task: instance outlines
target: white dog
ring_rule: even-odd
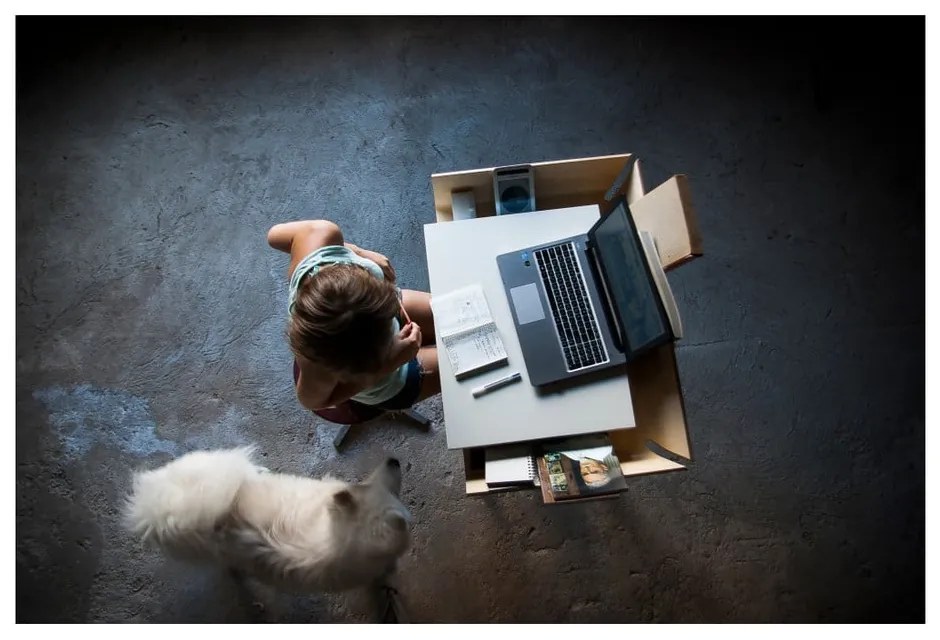
[[[340,591],[362,586],[377,586],[394,571],[396,560],[408,549],[410,514],[398,498],[402,475],[398,461],[390,458],[359,485],[330,478],[316,479],[269,472],[251,461],[252,448],[236,449],[189,453],[155,470],[136,473],[124,515],[127,528],[144,541],[155,544],[169,554],[183,559],[221,563],[279,588],[304,591]]]

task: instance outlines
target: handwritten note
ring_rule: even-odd
[[[472,285],[441,296],[435,296],[431,302],[435,320],[435,326],[439,340],[443,344],[455,376],[459,379],[507,363],[507,356],[504,345],[489,310],[483,290],[479,285]]]

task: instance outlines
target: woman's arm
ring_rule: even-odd
[[[301,405],[310,410],[315,410],[330,406],[328,401],[337,385],[335,378],[309,361],[302,357],[296,357],[299,371],[295,386],[296,394]]]
[[[350,399],[357,394],[373,385],[364,385],[357,383],[340,383],[334,388],[332,393],[321,408],[335,406]]]
[[[298,358],[300,370],[296,386],[297,397],[301,405],[308,409],[313,411],[337,405],[351,398],[361,392],[376,385],[384,377],[391,372],[384,369],[379,373],[353,381],[339,381],[328,372],[322,370],[308,362]]]
[[[325,220],[305,220],[278,224],[270,228],[267,234],[267,241],[271,247],[290,254],[291,258],[288,270],[288,278],[292,275],[297,264],[305,257],[315,250],[325,246],[337,245],[342,246],[344,242],[342,232],[336,223]]]
[[[354,383],[339,383],[334,387],[329,395],[325,398],[307,399],[302,398],[298,392],[298,397],[302,405],[311,411],[335,406],[350,399],[367,387]]]
[[[300,371],[296,385],[296,392],[300,404],[306,408],[313,411],[336,405],[349,399],[361,391],[371,386],[372,380],[364,380],[353,382],[344,382],[337,379],[335,375],[315,365],[303,357],[297,358]]]
[[[396,279],[396,274],[388,258],[382,254],[376,252],[363,249],[353,244],[346,242],[345,246],[359,256],[375,262],[382,270],[386,280],[390,282],[394,283]]]
[[[409,323],[395,335],[386,359],[380,368],[373,374],[359,377],[354,381],[339,381],[328,372],[321,369],[303,358],[298,358],[300,373],[296,386],[298,398],[302,406],[311,410],[334,406],[349,399],[355,395],[378,384],[393,372],[416,356],[421,344],[421,331],[417,324]]]

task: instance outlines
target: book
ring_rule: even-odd
[[[681,321],[675,299],[664,270],[656,244],[655,239],[651,233],[644,231],[640,233],[643,248],[655,283],[671,325],[674,337],[678,340],[682,338],[683,332]]]
[[[541,492],[544,504],[552,504],[556,503],[552,489],[546,463],[541,456],[535,457],[536,463],[536,470],[538,475]]]
[[[626,480],[620,468],[620,464],[606,436],[592,436],[586,439],[564,441],[544,446],[536,461],[544,502],[549,503],[571,500],[608,496],[627,490]]]
[[[494,487],[533,484],[538,484],[538,475],[535,456],[533,456],[531,448],[527,445],[506,445],[508,446],[490,447],[485,448],[485,480],[488,486]]]
[[[498,329],[490,312],[483,289],[480,285],[471,285],[443,295],[433,297],[431,301],[437,338],[448,358],[455,376],[459,380],[508,364],[508,357]]]

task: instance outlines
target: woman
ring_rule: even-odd
[[[268,245],[291,255],[288,276],[290,281],[288,339],[295,358],[295,380],[298,399],[304,407],[314,410],[330,407],[349,400],[386,409],[403,409],[441,391],[429,293],[396,288],[394,270],[386,257],[345,242],[339,226],[327,220],[306,220],[275,225],[267,232]]]

